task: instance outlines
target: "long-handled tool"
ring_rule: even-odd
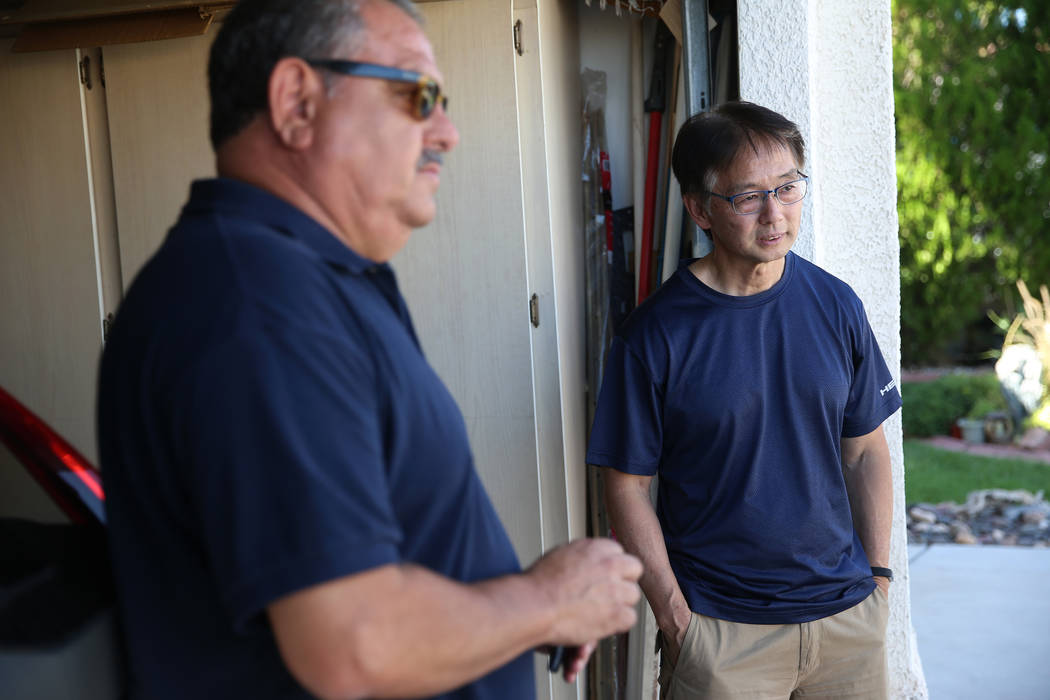
[[[649,95],[645,102],[645,110],[649,115],[650,122],[646,174],[643,226],[639,264],[638,304],[645,300],[651,290],[651,261],[655,212],[657,183],[660,155],[660,137],[666,98],[665,82],[667,58],[667,52],[673,37],[663,22],[658,22],[655,39],[651,81]]]

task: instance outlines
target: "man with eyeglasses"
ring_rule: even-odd
[[[810,179],[804,174],[804,141],[795,123],[755,103],[733,102],[693,117],[681,127],[673,152],[673,165],[689,215],[709,236],[714,247],[707,256],[687,262],[630,317],[610,350],[587,454],[588,463],[602,467],[607,507],[618,539],[644,562],[641,584],[661,629],[663,697],[675,700],[738,698],[884,698],[887,692],[884,641],[891,573],[888,568],[892,494],[889,452],[881,425],[902,403],[856,294],[844,283],[792,252]],[[659,475],[655,510],[650,498],[650,484]]]
[[[220,178],[194,182],[180,219],[130,288],[112,328],[101,364],[98,422],[114,573],[126,646],[130,699],[436,697],[454,699],[534,700],[534,649],[559,646],[569,682],[579,673],[598,639],[632,625],[641,564],[612,540],[582,540],[554,549],[524,572],[473,467],[463,416],[424,358],[388,262],[416,228],[432,220],[443,155],[456,145],[459,136],[447,113],[440,72],[412,5],[404,0],[244,0],[232,10],[214,41],[210,56],[211,133]]]

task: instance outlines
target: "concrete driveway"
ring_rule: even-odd
[[[1050,549],[1015,547],[938,544],[909,546],[912,619],[931,700],[1050,700]]]

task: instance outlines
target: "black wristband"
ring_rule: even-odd
[[[871,572],[873,576],[879,576],[887,578],[891,583],[893,580],[893,574],[892,569],[884,567],[871,567]]]

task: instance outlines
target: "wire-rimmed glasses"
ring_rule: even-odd
[[[771,190],[760,190],[743,192],[732,196],[728,196],[713,192],[708,193],[730,203],[735,213],[739,215],[753,215],[758,213],[764,206],[768,196],[772,194],[781,205],[790,205],[800,202],[808,194],[808,176],[798,171],[801,177],[783,184]]]

